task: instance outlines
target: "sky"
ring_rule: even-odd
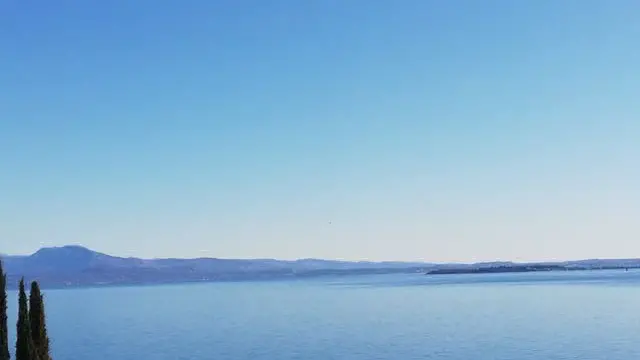
[[[549,0],[524,1],[344,0],[43,1],[0,1],[0,253],[29,254],[44,246],[79,244],[114,255],[143,257],[304,258],[447,261],[528,260],[640,257],[640,45],[639,1]]]

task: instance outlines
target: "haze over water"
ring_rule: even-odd
[[[388,359],[498,360],[529,359],[561,360],[576,359],[632,359],[640,356],[640,300],[640,271],[597,271],[589,272],[477,275],[427,277],[422,275],[398,275],[331,277],[299,281],[248,282],[142,287],[102,288],[46,291],[54,357],[60,360],[90,359],[94,360],[185,359],[263,360],[270,359],[343,359],[347,360]],[[15,322],[15,314],[11,314],[10,323]]]

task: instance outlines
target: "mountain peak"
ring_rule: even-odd
[[[76,254],[80,255],[95,254],[95,252],[89,249],[79,245],[67,245],[59,247],[45,247],[40,249],[31,256],[39,256],[53,254],[55,253],[60,254]]]

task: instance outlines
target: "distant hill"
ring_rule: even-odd
[[[2,256],[11,283],[16,282],[18,278],[24,276],[30,280],[39,280],[43,286],[56,287],[129,284],[148,284],[205,281],[273,279],[291,277],[317,276],[327,274],[371,273],[388,272],[415,272],[430,264],[395,262],[354,262],[316,259],[304,259],[292,261],[269,259],[226,259],[206,258],[184,259],[151,259],[125,258],[108,255],[79,246],[62,246],[64,247],[43,248],[29,256]]]
[[[457,271],[467,269],[480,269],[501,266],[518,266],[515,262],[491,262],[471,264],[442,264],[407,262],[356,262],[316,259],[286,260],[264,259],[228,259],[206,258],[184,259],[146,259],[117,257],[98,252],[79,246],[62,246],[64,247],[43,248],[28,256],[15,256],[1,255],[11,284],[17,284],[18,279],[23,276],[28,280],[39,280],[44,287],[66,287],[174,283],[216,281],[231,281],[300,278],[327,275],[339,275],[424,272],[440,269],[453,269]],[[541,265],[589,268],[640,267],[640,259],[590,259],[576,261],[521,264],[518,265]]]

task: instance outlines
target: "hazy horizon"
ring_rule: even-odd
[[[474,261],[450,260],[452,261],[431,261],[422,259],[408,260],[383,259],[333,258],[320,258],[316,257],[294,258],[249,257],[237,258],[208,256],[200,258],[211,258],[231,260],[269,260],[288,261],[309,260],[332,261],[357,262],[388,262],[411,263],[456,264],[486,263],[497,262],[530,263],[559,262],[563,262],[587,260],[613,260],[640,259],[640,257],[604,257],[582,258],[548,259],[522,260],[519,261],[511,259],[498,259]],[[125,256],[118,254],[110,253],[106,252],[79,244],[68,244],[66,245],[39,248],[29,253],[19,254],[14,254],[0,253],[0,256],[29,256],[34,254],[39,250],[45,248],[78,247],[84,248],[95,252],[111,256],[123,258],[131,257],[146,260],[166,259],[166,257]],[[186,260],[197,259],[194,257],[168,257],[174,259],[182,259]]]
[[[0,253],[28,254],[41,247],[80,243],[94,250],[126,257],[304,258],[440,262],[521,261],[640,257],[640,141],[640,103],[637,99],[640,80],[640,3],[633,1],[433,1],[429,0],[385,1],[198,1],[186,3],[118,0],[105,2],[5,2],[0,13],[0,40],[8,55],[0,58],[3,75],[0,84]]]

